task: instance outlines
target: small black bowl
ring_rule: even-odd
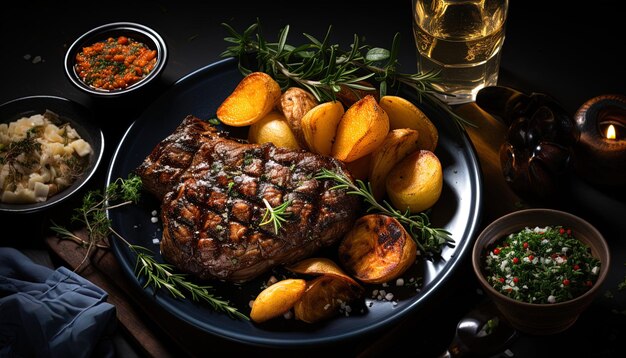
[[[0,105],[0,123],[8,123],[13,122],[21,118],[44,113],[48,110],[57,114],[59,119],[63,123],[68,123],[77,131],[81,138],[88,142],[92,148],[88,164],[81,176],[73,182],[71,186],[50,197],[44,202],[24,204],[12,204],[0,202],[0,213],[31,213],[43,211],[66,201],[77,193],[86,184],[96,171],[101,161],[104,150],[104,136],[100,128],[95,125],[92,112],[80,104],[61,97],[41,95],[19,98]]]
[[[119,97],[131,93],[136,93],[141,89],[147,87],[159,77],[163,71],[167,61],[168,55],[166,44],[161,36],[154,30],[144,25],[130,22],[116,22],[103,25],[95,28],[87,32],[81,36],[71,45],[66,53],[65,60],[65,72],[72,84],[82,91],[92,96],[104,98]],[[109,37],[115,38],[121,36],[126,36],[144,44],[149,48],[157,51],[157,61],[152,71],[136,83],[132,84],[125,88],[112,90],[99,89],[91,86],[84,82],[77,73],[75,69],[76,59],[76,55],[82,51],[84,47],[92,45],[97,42],[105,41]]]

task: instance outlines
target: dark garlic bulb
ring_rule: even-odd
[[[479,91],[475,103],[486,111],[503,121],[508,127],[506,138],[500,149],[500,158],[502,170],[506,181],[517,195],[525,199],[532,200],[543,200],[554,196],[562,186],[562,183],[569,171],[573,153],[573,149],[579,138],[579,132],[572,117],[550,96],[540,93],[525,94],[514,89],[500,86],[490,86]]]

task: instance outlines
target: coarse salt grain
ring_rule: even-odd
[[[156,211],[158,210],[153,210],[151,213],[152,216],[156,216],[158,212]]]
[[[548,302],[551,303],[555,303],[556,301],[556,297],[552,295],[550,295],[547,299]]]
[[[152,240],[153,244],[158,244],[160,242],[159,239],[155,238]]]
[[[152,217],[151,220],[152,223],[156,223],[158,222],[158,218],[156,217]]]
[[[403,286],[404,284],[404,279],[402,278],[398,278],[396,281],[396,286]]]

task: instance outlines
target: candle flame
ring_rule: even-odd
[[[613,124],[610,124],[607,129],[606,136],[606,138],[611,139],[616,139],[616,133],[615,128]]]

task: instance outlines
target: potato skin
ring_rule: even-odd
[[[310,92],[298,87],[290,87],[282,94],[278,103],[278,110],[283,113],[291,130],[296,138],[301,148],[307,148],[307,144],[302,129],[301,120],[308,111],[319,104],[315,97]]]
[[[355,103],[364,97],[370,95],[374,97],[378,102],[379,98],[378,90],[369,91],[351,88],[342,84],[340,91],[336,95],[338,100],[343,103],[346,108],[348,108]],[[356,83],[358,84],[376,88],[372,84],[366,81],[360,81]]]
[[[443,173],[441,164],[438,158],[433,152],[426,150],[419,150],[409,155],[400,162],[394,166],[387,177],[386,184],[388,197],[395,208],[401,211],[408,209],[413,213],[423,212],[433,206],[438,200],[441,194],[443,185]]]
[[[383,141],[389,130],[389,119],[386,112],[378,104],[375,97],[368,95],[355,103],[347,109],[338,125],[331,155],[337,159],[347,162],[351,162],[369,154],[377,148]]]
[[[374,284],[388,282],[399,277],[415,262],[417,251],[416,243],[400,223],[395,218],[382,214],[368,214],[358,219],[350,232],[343,238],[338,249],[340,262],[347,272],[361,282]]]
[[[273,111],[249,127],[248,136],[248,141],[251,143],[255,143],[260,144],[270,142],[274,144],[275,146],[293,149],[300,149],[299,144],[289,126],[285,117],[277,111]]]
[[[232,126],[239,127],[251,125],[262,118],[275,108],[281,95],[281,89],[278,83],[269,75],[263,72],[252,72],[243,78],[230,95],[221,103],[216,112],[218,119],[225,124]]]
[[[290,310],[298,300],[300,300],[305,291],[307,284],[305,280],[301,279],[285,279],[275,283],[261,291],[254,301],[251,308],[250,318],[255,322],[260,323],[281,315]]]
[[[390,124],[390,129],[407,128],[416,129],[419,133],[418,144],[420,149],[426,149],[434,152],[437,146],[439,137],[437,128],[426,115],[426,114],[407,99],[397,96],[386,95],[381,98],[379,104],[388,113]]]
[[[345,163],[346,167],[353,177],[355,179],[361,180],[365,182],[369,181],[370,175],[370,169],[372,157],[373,152],[367,155],[353,161]]]
[[[381,200],[385,196],[386,190],[386,181],[388,174],[395,165],[411,153],[420,149],[418,144],[419,134],[417,130],[406,128],[400,128],[389,131],[382,144],[372,152],[369,177],[372,193],[377,200]]]
[[[362,296],[363,292],[361,286],[356,286],[340,278],[328,275],[323,275],[307,282],[306,289],[300,300],[297,301],[293,307],[296,319],[307,323],[313,323],[325,320],[337,315],[342,303],[348,303],[353,301]]]
[[[321,103],[310,110],[301,118],[301,127],[309,150],[315,153],[323,155],[331,155],[332,147],[336,137],[338,123],[340,122],[344,114],[344,107],[339,101]]]

